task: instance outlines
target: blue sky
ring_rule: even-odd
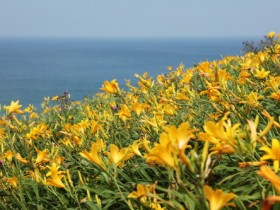
[[[272,30],[276,32],[280,32],[280,0],[236,0],[234,1],[226,0],[149,0],[47,0],[0,0],[0,37],[20,36],[85,37],[177,37],[196,37],[253,36],[262,36]]]

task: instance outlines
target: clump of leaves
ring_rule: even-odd
[[[241,44],[243,44],[243,51],[246,53],[250,52],[257,53],[260,51],[262,51],[266,49],[264,48],[268,48],[280,43],[279,36],[277,35],[276,37],[275,32],[272,31],[265,36],[264,35],[264,39],[261,40],[257,43],[256,43],[253,41],[245,41]]]

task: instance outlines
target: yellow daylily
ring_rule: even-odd
[[[50,170],[46,175],[47,177],[51,177],[47,179],[45,183],[47,185],[56,187],[61,188],[65,188],[65,186],[63,182],[62,183],[62,179],[64,176],[64,171],[59,171],[60,166],[56,165],[57,164],[53,162],[51,166],[47,166]]]
[[[19,181],[17,177],[12,177],[10,178],[6,178],[6,180],[9,184],[10,186],[15,188],[16,187],[17,187]]]
[[[20,154],[21,153],[17,153],[15,156],[17,160],[25,164],[28,164],[29,162],[29,161],[23,158]]]
[[[139,79],[138,85],[143,88],[144,88],[144,89],[153,87],[154,83],[155,82],[151,79],[153,78],[148,78],[148,75],[146,71],[141,77],[139,74],[135,74],[135,77]]]
[[[269,38],[273,38],[275,36],[275,32],[273,31],[272,31],[268,33],[267,36]]]
[[[121,111],[120,109],[116,115],[118,115],[120,118],[121,119],[124,121],[125,121],[131,117],[131,115],[130,111],[126,105],[122,105],[121,107]]]
[[[265,98],[261,95],[260,95],[256,92],[252,91],[249,95],[245,95],[246,100],[245,101],[241,101],[240,103],[247,104],[253,107],[257,107],[260,106],[260,103],[258,102],[259,100]]]
[[[180,150],[184,150],[186,148],[189,141],[191,139],[195,137],[195,136],[193,133],[197,130],[195,129],[191,129],[189,123],[187,122],[180,124],[178,128],[174,127],[176,126],[165,127],[164,129],[170,140],[174,146]],[[165,135],[164,133],[163,135]]]
[[[23,106],[19,104],[19,100],[15,101],[17,102],[11,101],[11,104],[8,106],[4,106],[4,108],[7,112],[9,114],[22,114],[23,112],[23,111],[19,109]]]
[[[101,90],[105,92],[113,94],[121,92],[120,91],[119,86],[116,80],[117,79],[112,80],[111,82],[107,81],[106,80],[100,89]]]
[[[139,140],[136,140],[136,142],[135,140],[131,146],[131,149],[133,153],[139,156],[143,157],[143,156],[139,150],[140,145],[142,145],[142,142],[139,142]]]
[[[114,165],[122,167],[123,165],[123,161],[128,160],[133,154],[128,150],[130,149],[126,148],[119,149],[117,145],[113,144],[111,144],[110,147],[110,151],[109,151],[105,153],[109,158],[110,160]]]
[[[137,199],[139,198],[146,197],[150,192],[154,190],[154,186],[138,184],[137,186],[137,190],[135,191],[134,191],[128,195],[128,198],[133,198]]]
[[[236,137],[238,133],[238,129],[240,125],[239,123],[236,124],[232,126],[231,123],[230,119],[227,119],[227,115],[220,120],[220,121],[216,123],[212,121],[207,121],[203,127],[205,132],[200,132],[198,135],[199,139],[203,140],[204,141],[209,141],[210,143],[216,145],[210,149],[215,151],[213,152],[215,153],[235,153],[235,148],[233,147],[237,144],[235,138]]]
[[[23,176],[26,178],[29,177],[39,183],[41,183],[42,179],[40,172],[41,171],[37,168],[35,168],[34,171],[29,170],[25,171],[27,172],[27,175]]]
[[[257,174],[270,181],[273,187],[274,187],[278,194],[280,194],[280,177],[275,174],[275,172],[274,172],[267,166],[261,166],[259,172],[258,170]]]
[[[45,149],[42,151],[38,149],[35,151],[37,152],[37,156],[35,161],[35,165],[40,163],[43,162],[48,162],[49,160],[48,156],[48,152],[47,149]]]
[[[60,96],[56,96],[58,95],[54,96],[53,96],[51,100],[54,101],[55,101],[59,100]]]
[[[157,163],[161,165],[166,165],[174,169],[178,168],[177,167],[175,158],[176,159],[177,159],[178,151],[174,150],[172,143],[165,134],[162,134],[160,137],[160,144],[156,143],[154,148],[150,150],[148,154],[145,155],[147,162],[153,162]]]
[[[194,133],[196,129],[191,129],[188,122],[184,122],[186,123],[182,123],[177,129],[175,126],[166,127],[164,128],[165,132],[164,132],[160,135],[160,139],[159,143],[156,143],[153,149],[151,149],[143,142],[146,149],[147,147],[148,152],[145,156],[146,160],[149,162],[155,162],[161,165],[166,165],[176,170],[177,166],[177,160],[178,158],[182,159],[183,163],[188,162],[183,154],[185,150],[188,146],[189,148],[188,143],[190,139],[195,137],[193,133]]]
[[[99,139],[97,142],[93,143],[92,142],[91,150],[89,152],[85,151],[83,151],[80,153],[79,154],[83,157],[95,164],[102,168],[103,169],[105,169],[104,163],[103,163],[102,159],[101,159],[99,154],[101,150],[105,148],[105,143],[101,140],[103,139]]]
[[[29,139],[33,140],[37,140],[39,137],[46,138],[51,135],[51,131],[49,130],[47,125],[44,123],[42,123],[36,126],[31,128],[30,132],[26,134],[26,137]]]
[[[5,152],[2,157],[5,158],[10,162],[11,162],[13,157],[15,156],[14,151],[13,153],[10,149],[9,151]]]
[[[279,168],[280,158],[280,143],[276,138],[272,139],[272,143],[271,148],[266,145],[261,147],[260,150],[264,151],[267,153],[261,157],[261,160],[271,160],[273,161],[274,171],[277,172],[278,172]]]
[[[225,206],[236,206],[232,203],[228,203],[228,202],[236,197],[237,196],[233,193],[225,193],[221,190],[220,189],[212,190],[210,186],[206,185],[205,185],[203,189],[206,197],[209,203],[210,210],[219,210],[223,208]]]
[[[62,174],[58,174],[54,175],[50,178],[46,180],[46,185],[52,186],[60,188],[65,188],[65,186],[63,182],[62,183],[62,178],[65,176]]]
[[[271,93],[272,94],[268,97],[271,98],[275,100],[280,101],[280,89],[279,91]]]
[[[133,111],[137,114],[138,117],[148,106],[147,104],[135,102],[133,105],[134,106],[130,109]]]
[[[270,72],[271,71],[266,71],[263,69],[258,70],[260,69],[256,69],[255,76],[256,77],[259,79],[263,79],[267,77]]]

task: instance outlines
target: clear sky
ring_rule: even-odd
[[[163,36],[167,37],[182,36],[186,37],[203,36],[208,37],[216,36],[220,37],[227,36],[262,36],[266,34],[270,31],[280,32],[280,0],[183,0],[44,0],[0,0],[0,37],[15,36],[33,36],[76,37],[156,37]]]

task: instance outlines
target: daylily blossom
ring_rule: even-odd
[[[264,151],[267,153],[261,157],[261,160],[271,160],[273,161],[274,171],[277,172],[278,172],[279,168],[280,156],[280,143],[276,138],[272,139],[272,143],[271,148],[266,145],[261,147],[260,150]]]
[[[40,163],[43,162],[47,162],[49,161],[47,148],[42,151],[38,149],[36,150],[37,152],[37,157],[35,161],[35,165]]]
[[[16,156],[15,156],[17,160],[25,164],[28,164],[29,162],[29,161],[23,158],[20,154],[21,153],[17,153]]]
[[[118,115],[120,118],[121,119],[124,121],[125,121],[131,117],[131,115],[130,111],[126,105],[122,105],[121,107],[121,111],[120,109],[116,115]]]
[[[274,187],[278,194],[280,194],[280,177],[275,174],[275,172],[274,172],[267,166],[261,166],[259,172],[258,170],[257,174],[270,181],[273,187]]]
[[[83,151],[80,153],[79,154],[83,157],[89,160],[90,161],[103,169],[105,169],[105,167],[101,157],[100,156],[100,151],[104,149],[106,145],[105,144],[102,140],[103,139],[99,139],[97,142],[93,143],[92,142],[91,150],[89,152],[85,151]]]
[[[212,121],[207,121],[203,127],[205,132],[200,132],[198,136],[201,140],[205,141],[209,141],[210,143],[216,145],[210,149],[214,151],[213,153],[234,153],[235,151],[236,140],[235,139],[238,133],[238,129],[240,125],[239,123],[236,124],[232,126],[230,121],[225,115],[220,121],[216,123]]]
[[[14,187],[14,188],[18,186],[19,179],[18,181],[18,179],[15,175],[14,177],[6,178],[6,180],[9,184],[10,186]]]
[[[62,179],[64,176],[64,171],[59,171],[60,166],[57,166],[56,163],[52,163],[52,165],[46,167],[50,169],[50,170],[46,175],[47,177],[51,177],[47,179],[45,183],[47,185],[56,187],[61,188],[65,188],[65,186],[63,182],[62,183]]]
[[[112,80],[111,82],[107,81],[106,80],[100,89],[101,90],[105,92],[113,94],[121,92],[120,91],[119,86],[116,80]]]
[[[11,101],[11,104],[9,106],[5,106],[4,108],[7,112],[9,114],[22,114],[23,112],[23,111],[19,109],[23,106],[21,105],[19,105],[19,100],[15,101],[17,102]]]
[[[267,77],[270,72],[271,71],[265,71],[264,69],[258,70],[260,69],[256,69],[255,77],[257,77],[259,79],[263,79]]]
[[[212,190],[210,186],[206,185],[205,185],[203,189],[204,189],[205,195],[209,203],[210,210],[219,210],[223,208],[225,206],[236,206],[232,203],[227,203],[231,200],[237,196],[233,193],[225,193],[221,190],[220,189]]]
[[[273,38],[275,36],[275,32],[273,31],[272,31],[268,33],[267,36],[269,38]]]
[[[118,145],[112,144],[110,146],[110,151],[109,151],[105,153],[109,158],[110,160],[114,165],[122,167],[125,160],[127,160],[134,155],[133,154],[128,148],[125,148],[119,149]]]

